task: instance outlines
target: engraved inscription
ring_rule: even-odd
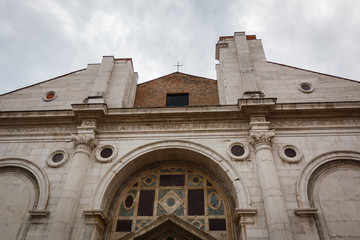
[[[359,126],[360,124],[360,120],[358,119],[338,119],[310,120],[306,120],[298,119],[296,120],[282,120],[270,121],[270,128],[277,128],[298,127],[307,127],[336,126]]]
[[[109,132],[132,131],[154,131],[177,130],[201,129],[246,129],[248,129],[248,123],[233,122],[198,122],[194,123],[162,123],[156,124],[158,123],[150,124],[135,124],[113,125],[107,125],[99,126],[97,132]]]
[[[59,126],[61,127],[30,127],[10,128],[0,128],[0,134],[3,135],[23,134],[62,134],[71,133],[76,131],[76,127],[75,126],[67,127],[63,127]]]

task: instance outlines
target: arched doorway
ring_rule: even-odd
[[[146,226],[156,223],[161,216],[166,215],[173,215],[182,220],[184,224],[188,224],[212,236],[216,239],[233,239],[232,219],[229,202],[226,194],[218,183],[216,178],[208,173],[190,164],[169,163],[165,163],[160,166],[151,167],[138,173],[137,175],[129,180],[119,195],[117,201],[115,201],[113,215],[111,222],[110,239],[134,239],[127,237],[143,232]],[[175,239],[185,239],[190,237],[188,231],[180,231],[175,229],[183,229],[172,221],[172,225],[157,226],[157,233],[165,229],[163,237],[172,237]],[[173,226],[173,236],[167,231],[169,226]],[[145,231],[142,235],[147,235]],[[149,234],[146,238],[150,238]]]

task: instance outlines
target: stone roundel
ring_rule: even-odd
[[[48,166],[53,167],[59,167],[65,164],[68,159],[68,153],[67,151],[63,149],[60,149],[53,152],[47,157],[46,161]]]
[[[303,157],[303,154],[301,150],[297,147],[293,145],[287,144],[282,144],[278,149],[278,153],[281,159],[286,162],[289,163],[297,163],[301,161]]]
[[[299,90],[302,92],[306,93],[310,93],[314,91],[314,87],[309,83],[308,82],[304,82],[299,85]]]
[[[231,143],[228,148],[227,151],[228,156],[234,160],[239,160],[237,161],[244,160],[249,156],[249,149],[248,144],[241,142],[233,142],[235,143]]]
[[[116,158],[117,154],[117,148],[111,145],[104,145],[97,147],[95,155],[96,159],[100,162],[105,163],[110,162],[114,159]]]
[[[54,91],[48,91],[50,92],[46,92],[43,96],[43,100],[46,102],[52,101],[53,100],[57,97],[57,93]]]

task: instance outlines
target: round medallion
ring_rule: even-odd
[[[64,154],[62,153],[56,153],[56,154],[52,156],[52,161],[55,163],[57,163],[63,160],[64,158]]]
[[[231,144],[230,145],[227,152],[230,157],[235,160],[245,160],[249,155],[249,149],[247,145],[247,143],[237,142]]]
[[[167,201],[167,205],[171,207],[172,206],[175,204],[175,199],[173,198],[168,198]]]
[[[299,86],[300,91],[304,92],[305,93],[310,93],[314,91],[314,89],[310,83],[304,82],[305,83],[301,83]]]
[[[294,158],[296,155],[296,151],[294,149],[290,148],[286,148],[284,152],[287,157]]]
[[[100,152],[100,156],[103,158],[109,158],[113,153],[112,149],[110,148],[105,148]]]
[[[234,145],[231,149],[231,153],[235,156],[239,157],[243,155],[244,155],[245,151],[243,147],[238,145]]]
[[[290,163],[296,163],[300,162],[303,156],[303,154],[301,150],[297,147],[293,145],[289,145],[287,144],[279,147],[278,150],[279,157],[284,161]]]
[[[55,151],[51,153],[48,157],[46,161],[47,165],[51,167],[57,167],[61,166],[66,163],[67,159],[68,159],[68,155],[67,151],[66,151],[62,149]]]
[[[99,146],[96,150],[95,156],[98,161],[104,163],[111,162],[117,155],[117,150],[114,146],[110,145],[102,145],[104,146]]]
[[[214,210],[219,208],[221,205],[221,201],[217,193],[215,192],[211,192],[209,195],[209,204],[210,208],[214,209]]]
[[[45,93],[43,97],[43,100],[47,102],[50,101],[54,100],[56,97],[57,96],[55,92],[54,91],[50,91],[46,93]]]
[[[126,197],[126,198],[124,202],[124,206],[126,210],[127,208],[127,210],[132,208],[134,201],[134,196],[130,194]]]

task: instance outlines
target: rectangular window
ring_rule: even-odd
[[[188,192],[188,215],[194,216],[195,215],[204,215],[204,190],[202,189],[189,189]]]
[[[160,175],[160,186],[184,186],[185,184],[185,175]]]
[[[209,219],[209,230],[212,231],[226,231],[226,220],[224,219]]]
[[[189,94],[187,93],[183,93],[179,94],[167,94],[166,102],[166,106],[168,107],[172,107],[187,106],[189,105]]]
[[[138,216],[153,216],[154,198],[155,194],[155,190],[141,190],[140,193],[138,209]]]
[[[132,222],[132,220],[119,220],[117,221],[116,230],[118,232],[131,232]]]

